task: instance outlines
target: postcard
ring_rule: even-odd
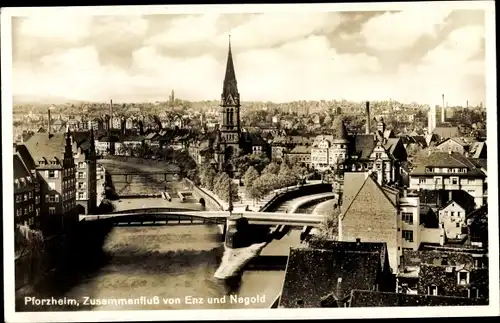
[[[452,2],[222,5],[13,8],[2,9],[3,222],[5,283],[4,298],[6,322],[122,321],[386,317],[491,316],[499,314],[499,275],[498,254],[498,216],[495,13],[493,1],[456,1]]]

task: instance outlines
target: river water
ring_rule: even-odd
[[[222,281],[213,277],[220,264],[224,251],[223,243],[217,226],[199,225],[176,225],[174,226],[114,227],[107,237],[103,247],[105,253],[109,256],[109,260],[97,270],[78,279],[76,284],[57,298],[64,299],[65,305],[39,306],[22,302],[20,310],[39,311],[103,310],[186,309],[227,309],[250,308],[269,308],[281,291],[285,272],[281,270],[245,270],[240,278],[235,281]],[[293,230],[280,240],[273,241],[262,251],[261,255],[270,256],[288,256],[289,248],[300,244],[300,231]],[[48,291],[37,295],[40,299],[52,296],[50,286]],[[296,211],[303,213],[311,213],[312,205]],[[129,304],[115,304],[112,300],[126,300]],[[78,305],[68,304],[69,300],[76,300]]]

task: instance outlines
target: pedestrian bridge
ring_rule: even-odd
[[[117,224],[127,225],[170,225],[209,224],[225,224],[227,220],[235,220],[242,217],[247,219],[249,224],[258,225],[268,225],[272,226],[281,225],[302,227],[307,226],[317,227],[324,220],[324,215],[313,214],[287,213],[253,212],[249,211],[236,213],[231,213],[227,211],[206,211],[166,208],[156,208],[152,209],[139,209],[122,211],[98,215],[80,215],[80,221],[90,221],[109,220]]]

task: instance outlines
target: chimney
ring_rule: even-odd
[[[356,238],[356,243],[359,245],[361,243],[361,239],[360,238]]]
[[[47,130],[49,138],[51,135],[51,117],[50,108],[49,106],[48,113],[48,128]]]
[[[441,123],[444,123],[445,121],[445,101],[444,94],[442,94],[442,99],[441,116]]]
[[[366,128],[365,133],[368,134],[371,132],[371,122],[370,109],[370,105],[369,101],[366,101],[366,119],[367,117],[366,124]]]
[[[450,201],[454,198],[453,197],[452,191],[449,191],[448,194],[448,201]]]
[[[466,107],[468,110],[468,99],[466,102]]]

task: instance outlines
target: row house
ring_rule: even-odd
[[[71,134],[72,142],[72,147],[76,168],[76,200],[79,214],[91,214],[96,210],[97,206],[97,158],[95,146],[94,131],[88,131],[86,132],[76,132]]]
[[[42,230],[50,235],[57,233],[73,225],[77,222],[76,203],[76,169],[73,155],[70,132],[68,131],[64,134],[38,133],[31,137],[25,144],[28,151],[31,155],[35,166],[36,172],[41,182],[40,190],[41,200],[40,220],[42,224]]]
[[[403,250],[418,250],[423,243],[429,243],[439,245],[444,244],[444,231],[442,227],[432,228],[427,227],[428,223],[437,222],[420,216],[421,208],[419,195],[409,194],[406,189],[400,190],[379,184],[375,173],[346,172],[344,176],[344,184],[340,199],[339,234],[339,241],[354,241],[359,240],[375,242],[386,242],[388,251],[390,267],[393,273],[397,273]],[[365,211],[368,204],[370,208],[370,212]]]
[[[39,184],[35,173],[34,175],[24,161],[20,154],[16,151],[13,155],[14,195],[14,201],[15,225],[28,225],[31,227],[40,225],[39,224],[38,218],[40,214],[40,205]]]
[[[287,154],[287,157],[292,163],[302,165],[308,168],[311,166],[311,148],[312,147],[308,146],[299,145],[295,147]]]
[[[420,190],[445,191],[461,190],[467,192],[470,196],[474,198],[476,209],[484,204],[484,198],[486,174],[481,169],[477,163],[470,159],[459,153],[458,152],[433,152],[419,165],[410,173],[410,189]]]
[[[417,251],[405,251],[402,258],[401,268],[397,278],[397,285],[398,291],[402,293],[423,295],[457,297],[484,300],[489,300],[489,277],[488,264],[489,262],[486,250],[459,248],[440,248],[425,249]]]

